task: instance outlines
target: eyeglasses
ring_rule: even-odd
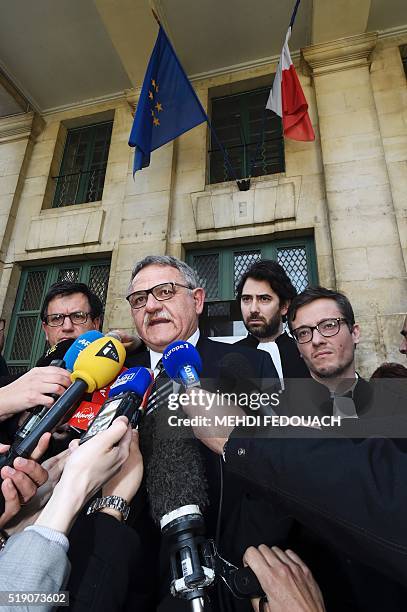
[[[192,290],[192,287],[173,282],[168,282],[166,283],[159,284],[147,290],[137,291],[132,293],[126,297],[132,309],[139,309],[143,307],[147,304],[149,294],[151,293],[157,301],[165,301],[173,298],[176,293],[175,287],[180,287]]]
[[[340,332],[340,327],[342,322],[348,323],[347,319],[343,318],[329,318],[321,321],[315,326],[302,326],[292,330],[292,334],[297,343],[302,344],[310,342],[313,337],[314,330],[316,330],[324,337],[331,337],[336,335]]]
[[[81,311],[77,311],[69,314],[65,314],[59,313],[48,315],[44,317],[44,323],[49,326],[54,327],[61,326],[65,323],[65,318],[69,318],[73,325],[82,325],[86,323],[88,316],[92,313],[88,313]]]

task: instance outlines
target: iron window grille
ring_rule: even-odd
[[[284,142],[281,118],[265,108],[270,89],[263,88],[251,91],[212,99],[212,125],[220,141],[226,150],[232,167],[238,179],[285,172]],[[211,140],[209,152],[209,184],[235,180],[225,162],[223,153],[211,134]]]
[[[109,121],[95,125],[68,130],[59,176],[53,177],[56,184],[52,207],[54,208],[89,202],[99,201],[102,197],[113,122]]]

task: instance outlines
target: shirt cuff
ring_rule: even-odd
[[[36,525],[32,525],[25,528],[24,531],[34,531],[51,542],[59,544],[63,549],[66,554],[69,547],[69,542],[67,537],[63,533],[47,527],[43,526]]]

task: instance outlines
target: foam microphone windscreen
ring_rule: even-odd
[[[163,354],[162,362],[166,372],[171,379],[179,379],[179,374],[181,369],[187,366],[192,366],[198,374],[202,371],[202,363],[201,358],[196,348],[191,343],[183,341],[175,341],[166,347]]]
[[[38,367],[45,367],[50,365],[52,361],[57,360],[63,360],[68,350],[72,346],[75,341],[74,337],[69,339],[62,340],[56,344],[50,347],[45,354],[38,361],[36,365]]]
[[[109,398],[114,397],[122,393],[130,392],[134,393],[140,397],[143,397],[146,391],[152,382],[152,374],[147,368],[141,367],[134,367],[129,369],[125,372],[119,375],[117,379],[111,386],[108,394]]]
[[[196,504],[202,511],[209,505],[208,494],[208,486],[204,462],[199,447],[199,443],[193,436],[191,429],[187,438],[186,428],[168,427],[168,420],[169,413],[165,410],[156,410],[142,419],[139,426],[141,451],[143,456],[147,490],[149,499],[152,518],[158,524],[164,515],[185,505]]]
[[[66,369],[72,372],[73,371],[76,360],[81,352],[94,341],[98,339],[104,337],[102,333],[96,330],[91,330],[86,332],[78,337],[66,353],[64,359],[66,365]]]

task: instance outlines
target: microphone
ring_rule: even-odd
[[[83,334],[76,339],[69,339],[63,340],[50,348],[38,363],[38,367],[44,367],[49,365],[53,365],[59,367],[65,367],[69,371],[73,371],[73,366],[80,352],[93,341],[100,337],[103,337],[101,333],[93,330]],[[37,425],[52,407],[44,406],[38,406],[30,411],[31,413],[16,432],[13,443],[13,445],[19,444]],[[57,400],[59,396],[53,395],[54,399]],[[66,363],[68,360],[68,367]]]
[[[73,371],[76,360],[81,352],[91,344],[91,343],[100,338],[103,338],[103,334],[96,330],[91,330],[86,332],[78,337],[67,351],[65,354],[64,358],[66,369],[71,372]]]
[[[166,347],[163,354],[162,361],[165,371],[169,377],[184,385],[184,387],[188,389],[196,386],[200,386],[199,375],[202,370],[202,362],[199,354],[195,347],[188,342],[176,341]]]
[[[49,365],[54,365],[52,362],[56,360],[63,360],[68,350],[76,340],[73,338],[68,339],[62,340],[56,344],[50,347],[46,352],[37,362],[36,367],[45,367]]]
[[[146,483],[152,518],[159,525],[170,552],[171,588],[171,595],[192,601],[193,609],[201,609],[204,589],[212,583],[215,575],[213,569],[207,566],[205,559],[205,548],[207,544],[204,521],[202,513],[209,504],[205,466],[196,441],[192,434],[187,438],[179,431],[172,431],[172,438],[163,436],[163,429],[168,417],[167,411],[155,410],[140,422],[140,441],[145,467]]]
[[[7,454],[0,459],[0,468],[6,465],[11,466],[17,456],[28,457],[34,449],[43,433],[50,431],[69,415],[77,402],[85,392],[91,393],[97,388],[103,387],[117,376],[125,360],[126,352],[122,344],[114,338],[103,337],[94,341],[81,351],[75,362],[73,371],[71,375],[72,384],[59,398],[33,430],[19,443],[12,446]]]
[[[104,403],[96,416],[90,424],[86,432],[82,435],[80,444],[85,442],[98,433],[107,429],[118,416],[126,416],[133,428],[137,428],[141,412],[140,408],[143,404],[146,394],[151,386],[152,380],[152,376],[149,370],[143,367],[134,367],[121,374],[110,388],[109,397]]]

